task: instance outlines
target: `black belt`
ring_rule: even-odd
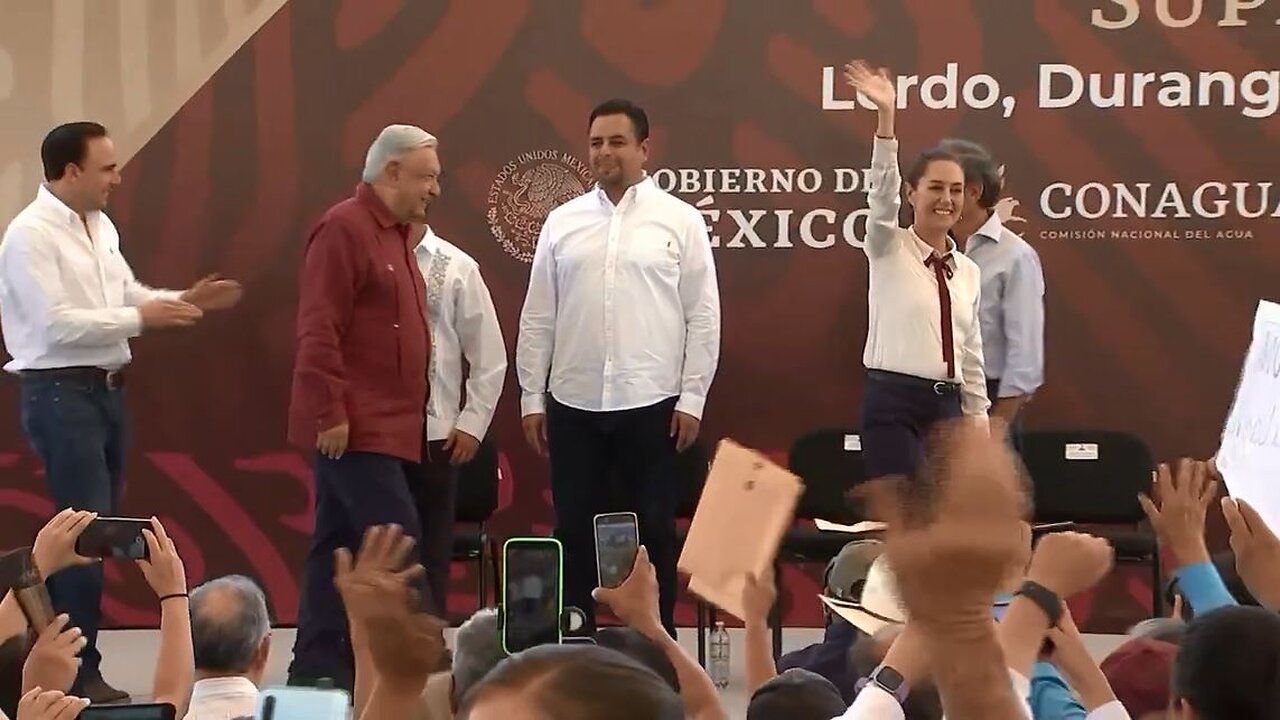
[[[868,369],[867,374],[869,378],[880,381],[887,382],[923,389],[927,389],[938,395],[960,394],[962,386],[958,383],[934,380],[896,372],[874,369]]]
[[[20,378],[37,379],[65,379],[105,385],[108,389],[117,389],[124,386],[124,375],[123,370],[110,370],[94,367],[67,367],[61,368],[24,370],[19,373]]]

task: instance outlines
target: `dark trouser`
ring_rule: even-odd
[[[1020,419],[1020,411],[1012,420],[1009,424],[1007,429],[1008,435],[1008,442],[1015,452],[1021,452],[1021,437],[1022,429]],[[987,381],[987,388],[988,398],[992,404],[993,409],[998,397],[1000,379],[996,378],[989,378]]]
[[[894,475],[913,476],[923,455],[930,428],[941,420],[962,415],[959,386],[886,371],[869,370],[864,388],[862,430],[863,460],[869,480]]]
[[[556,534],[564,550],[564,605],[583,609],[587,619],[586,631],[595,630],[593,590],[599,584],[595,558],[594,514],[618,509],[637,512],[640,538],[655,568],[660,592],[660,618],[670,634],[675,637],[674,610],[677,590],[675,517],[677,501],[676,451],[670,428],[676,397],[647,407],[611,412],[587,412],[549,400],[547,423],[551,471],[551,485],[556,518]],[[610,507],[610,487],[617,487],[622,508]]]
[[[21,423],[30,443],[43,462],[50,491],[57,509],[72,508],[108,515],[116,514],[121,488],[125,441],[124,392],[122,387],[109,387],[104,374],[51,371],[21,377]],[[67,568],[46,580],[56,611],[69,614],[71,624],[80,628],[87,640],[74,690],[78,690],[85,681],[99,677],[101,657],[96,647],[103,582],[103,565],[96,563],[90,566]]]
[[[339,548],[358,549],[367,528],[375,525],[395,523],[416,540],[421,534],[419,519],[406,480],[416,470],[416,464],[389,455],[366,452],[347,452],[336,460],[317,455],[315,463],[316,506],[314,535],[306,560],[293,661],[290,667],[291,680],[331,678],[340,686],[350,688],[353,681],[354,664],[345,612],[334,582],[334,553]]]
[[[450,585],[449,578],[452,556],[453,533],[455,518],[457,469],[449,463],[449,454],[443,450],[444,441],[435,441],[424,446],[424,461],[407,474],[408,484],[421,522],[422,534],[418,547],[420,561],[426,570],[426,582],[429,593],[426,606],[429,612],[442,619],[447,619],[447,598]]]

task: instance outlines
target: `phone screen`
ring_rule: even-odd
[[[610,588],[620,586],[629,575],[634,565],[639,543],[637,521],[637,516],[632,512],[596,515],[595,520],[595,536],[599,585]]]
[[[504,546],[503,633],[504,649],[510,654],[543,644],[557,644],[560,640],[560,620],[562,609],[561,565],[562,551],[559,542],[549,538],[509,539]]]
[[[344,690],[297,687],[275,687],[264,689],[259,696],[256,720],[346,720],[349,713],[350,697]]]
[[[76,552],[84,557],[142,559],[146,559],[149,553],[142,530],[150,527],[150,520],[129,518],[110,518],[98,517],[86,527],[76,543]]]
[[[78,717],[82,720],[175,720],[176,711],[173,705],[165,703],[155,704],[121,705],[94,705],[83,710]]]

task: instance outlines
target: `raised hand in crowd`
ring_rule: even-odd
[[[697,720],[720,720],[727,717],[714,684],[706,673],[663,628],[659,612],[659,591],[655,570],[645,547],[641,546],[638,550],[631,573],[619,586],[612,588],[598,587],[593,592],[594,599],[606,605],[624,623],[658,645],[675,668],[680,689],[680,694],[687,717]]]
[[[155,702],[174,704],[178,718],[185,716],[194,683],[194,654],[185,568],[173,541],[159,520],[152,516],[150,529],[143,529],[142,533],[148,548],[148,559],[141,559],[136,562],[159,601],[161,614],[159,650],[154,674],[152,694]]]
[[[776,602],[777,592],[774,569],[771,565],[760,577],[747,577],[742,590],[742,603],[746,638],[745,661],[748,694],[752,693],[763,684],[777,675],[777,668],[774,660],[770,633],[769,616]]]
[[[66,691],[70,688],[76,677],[80,664],[79,655],[87,641],[80,628],[68,627],[70,617],[62,613],[49,625],[40,632],[23,666],[22,681],[22,693],[38,688]]]
[[[1255,509],[1243,500],[1228,497],[1222,499],[1221,506],[1230,531],[1230,544],[1235,556],[1236,569],[1248,589],[1261,605],[1272,610],[1280,610],[1280,540],[1268,526]]]
[[[37,687],[26,692],[19,702],[16,720],[70,720],[77,717],[89,704],[89,700],[65,694],[56,690],[45,690]]]
[[[57,513],[37,534],[31,551],[32,559],[42,578],[47,579],[65,568],[96,563],[98,559],[81,556],[75,552],[76,542],[85,529],[98,517],[97,513],[88,511],[79,511],[68,508]]]
[[[1217,495],[1218,483],[1211,478],[1207,462],[1183,458],[1176,464],[1176,472],[1172,472],[1167,464],[1161,463],[1154,473],[1154,499],[1144,494],[1139,496],[1139,500],[1152,526],[1157,532],[1161,546],[1169,549],[1178,567],[1211,561],[1205,538],[1205,522],[1207,509]]]
[[[1048,630],[1047,637],[1051,642],[1052,650],[1047,659],[1060,671],[1071,687],[1078,695],[1087,712],[1092,712],[1098,708],[1118,700],[1105,676],[1086,646],[1069,610],[1064,607],[1062,616],[1057,626]]]

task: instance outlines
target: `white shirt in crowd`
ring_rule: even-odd
[[[414,252],[427,288],[426,299],[431,335],[426,432],[430,441],[446,439],[454,428],[482,440],[486,435],[504,384],[507,365],[506,349],[491,295],[480,273],[478,263],[468,254],[439,236],[429,226]],[[469,367],[465,382],[465,407],[463,403],[463,358]]]
[[[259,690],[253,682],[242,676],[232,677],[210,678],[197,681],[194,685],[188,711],[183,720],[226,720],[233,718],[255,716]]]
[[[545,412],[546,392],[565,405],[587,411],[612,411],[646,407],[678,395],[677,410],[700,418],[719,361],[720,305],[713,255],[702,215],[692,206],[658,188],[649,177],[628,189],[616,207],[599,186],[553,210],[545,220],[534,256],[527,295],[521,315],[516,360],[522,393],[522,416]]]
[[[959,381],[962,387],[962,408],[965,415],[985,415],[990,405],[986,391],[979,309],[981,279],[978,265],[957,251],[951,239],[946,257],[954,272],[948,283],[951,305],[955,366],[959,377],[949,377],[943,357],[940,302],[935,271],[924,263],[934,251],[912,229],[899,227],[902,182],[898,161],[896,139],[874,139],[871,173],[872,183],[867,200],[869,212],[864,248],[869,260],[869,316],[864,366],[938,381]]]
[[[132,360],[127,340],[142,333],[142,320],[137,306],[156,298],[179,298],[181,291],[155,290],[139,283],[120,251],[118,232],[105,212],[88,212],[84,221],[42,184],[35,199],[11,221],[0,243],[0,319],[5,345],[12,359],[3,369],[15,373],[25,370],[76,367],[120,368]]]
[[[902,706],[896,697],[877,685],[870,684],[860,691],[848,710],[836,720],[904,720],[905,716]],[[1119,701],[1112,701],[1096,708],[1087,714],[1086,720],[1130,720],[1130,716]],[[1030,684],[1027,678],[1013,670],[1009,670],[1011,684],[1016,697],[1021,699],[1020,706],[1024,717],[1031,720],[1032,712],[1026,700],[1030,690]]]

